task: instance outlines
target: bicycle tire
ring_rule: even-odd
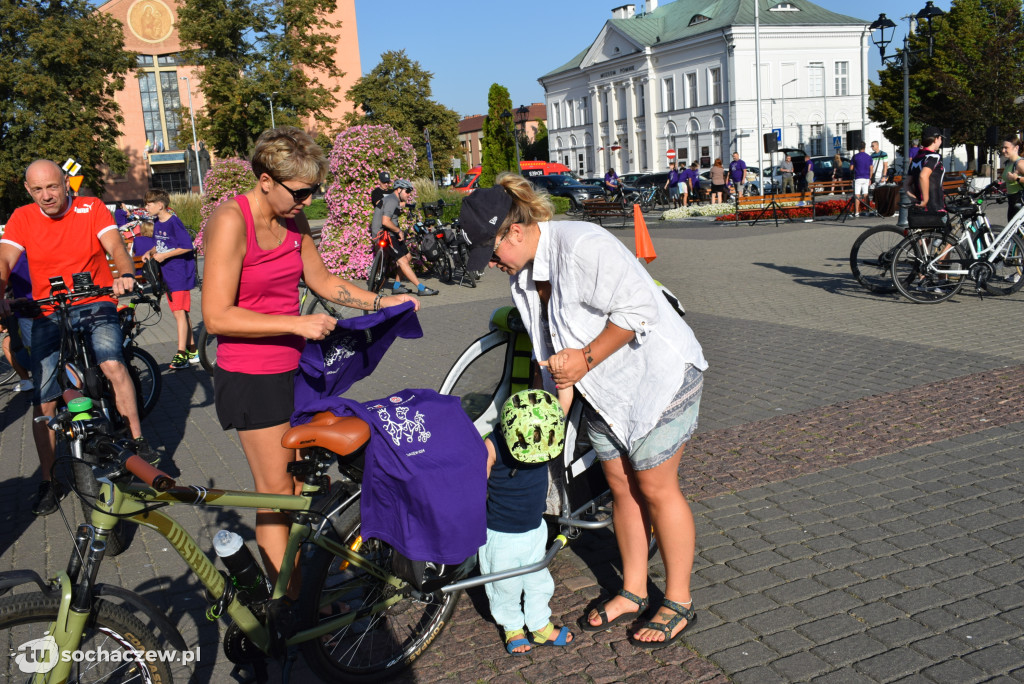
[[[371,292],[378,293],[382,287],[386,278],[385,268],[385,258],[383,249],[379,249],[375,255],[367,274],[367,289]]]
[[[851,272],[859,284],[869,291],[878,294],[890,294],[897,291],[892,276],[892,262],[895,251],[904,238],[903,231],[893,226],[878,226],[869,229],[860,235],[852,246],[849,260]]]
[[[956,294],[963,286],[966,276],[962,274],[940,274],[928,273],[927,262],[936,256],[938,251],[949,243],[950,238],[941,232],[925,232],[905,238],[897,248],[892,264],[892,276],[894,283],[901,294],[916,303],[929,304],[937,303],[947,300]],[[960,244],[953,244],[942,263],[957,270],[964,270],[969,260]]]
[[[985,289],[991,296],[1005,296],[1019,291],[1024,284],[1024,242],[1019,235],[1013,234],[994,263],[995,273],[986,283]]]
[[[436,593],[415,600],[407,595],[396,603],[360,619],[332,634],[302,643],[303,654],[311,669],[325,681],[372,682],[388,679],[411,664],[441,632],[454,611],[462,592]],[[396,588],[372,577],[322,548],[317,548],[303,572],[303,594],[301,600],[304,624],[312,625],[323,618],[320,605],[332,606],[341,601],[351,608],[373,604],[396,594]],[[339,535],[340,541],[387,571],[391,571],[392,547],[376,539],[363,539],[360,534],[361,525],[359,502],[355,501],[334,520],[331,534]]]
[[[0,353],[0,385],[4,385],[16,379],[17,374],[12,365],[3,353]],[[0,345],[2,345],[4,341],[9,335],[7,331],[0,333]]]
[[[306,301],[304,306],[303,315],[310,315],[316,313],[323,313],[328,315],[337,320],[342,319],[352,318],[363,313],[363,311],[335,303],[321,297],[310,289],[306,297]]]
[[[217,336],[209,333],[201,322],[199,331],[196,338],[198,351],[201,365],[208,375],[213,376],[216,367],[217,349]]]
[[[447,284],[452,282],[454,271],[454,266],[451,255],[443,248],[440,255],[437,260],[433,265],[434,271],[440,282]]]
[[[91,520],[93,509],[93,502],[98,499],[100,492],[100,486],[89,463],[71,457],[66,442],[58,439],[56,444],[57,458],[58,463],[66,457],[71,463],[71,469],[75,489],[79,495],[78,500],[86,522]],[[108,534],[106,556],[115,557],[127,550],[134,538],[137,525],[119,520]]]
[[[93,604],[93,612],[87,623],[79,649],[79,653],[117,652],[119,656],[73,664],[71,682],[113,682],[136,681],[164,684],[174,681],[170,665],[157,657],[152,661],[145,657],[129,660],[129,654],[162,652],[167,649],[142,622],[123,607],[97,598]],[[36,592],[9,596],[0,599],[0,649],[10,654],[17,653],[25,643],[44,637],[57,619],[60,606],[59,597]],[[0,681],[25,681],[28,676],[14,657],[9,657],[0,668]],[[25,663],[28,668],[33,663]]]
[[[135,388],[140,419],[145,417],[157,406],[162,388],[162,376],[159,365],[153,356],[145,350],[133,345],[126,352],[126,363]]]

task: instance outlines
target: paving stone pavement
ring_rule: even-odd
[[[624,629],[581,635],[565,650],[539,648],[524,658],[506,656],[480,589],[466,593],[450,626],[399,681],[518,682],[968,682],[1024,680],[1024,513],[1022,477],[1024,295],[980,300],[966,294],[932,307],[861,291],[848,272],[848,250],[858,233],[879,220],[741,227],[695,221],[649,224],[659,257],[647,269],[679,295],[709,361],[699,428],[680,467],[680,481],[693,506],[699,535],[692,587],[699,619],[678,646],[651,652],[634,649]],[[235,435],[221,431],[214,416],[211,381],[199,371],[166,372],[159,410],[144,422],[149,439],[166,450],[165,468],[189,482],[228,488],[252,487]],[[456,355],[482,331],[488,312],[508,301],[507,286],[498,273],[489,273],[476,289],[440,286],[442,295],[422,301],[423,340],[397,342],[379,371],[351,391],[355,398],[375,398],[402,387],[437,387]],[[38,473],[23,396],[0,393],[0,570],[29,567],[45,573],[65,566],[69,536],[59,516],[36,519],[28,512]],[[231,669],[218,648],[225,625],[205,621],[202,592],[161,538],[143,530],[126,555],[105,561],[100,578],[136,590],[160,605],[202,654],[195,681],[224,681]],[[554,561],[554,616],[571,625],[600,594],[620,588],[620,570],[609,532],[585,533]],[[252,515],[182,508],[174,513],[205,549],[216,531],[227,525],[251,538]],[[173,354],[171,317],[167,315],[143,336],[145,346],[163,362]],[[660,598],[664,571],[657,556],[651,566],[651,600]],[[66,500],[63,509],[73,524],[78,508]],[[612,231],[632,245],[632,230]],[[299,663],[296,677],[311,678]]]

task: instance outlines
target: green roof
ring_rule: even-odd
[[[611,19],[607,22],[617,31],[644,47],[676,41],[733,26],[754,26],[754,4],[745,0],[676,0],[660,6],[652,12],[625,19]],[[760,26],[843,25],[865,25],[871,23],[858,18],[833,12],[805,0],[754,0],[760,2]],[[570,61],[543,76],[551,76],[579,67],[591,46],[590,45]],[[782,4],[791,5],[800,11],[769,11],[773,7]],[[699,15],[708,19],[691,25],[691,21]]]

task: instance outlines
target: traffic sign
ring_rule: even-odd
[[[833,148],[838,151],[842,145],[842,141],[841,136],[833,136],[832,140],[833,144]]]
[[[775,135],[775,137],[777,142],[781,142],[782,138],[782,129],[780,128],[773,128],[772,130]]]
[[[676,157],[676,153],[674,149],[670,149],[666,151],[666,156],[669,161],[673,161]]]

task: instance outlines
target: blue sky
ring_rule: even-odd
[[[543,90],[536,78],[565,63],[592,42],[611,15],[611,9],[628,3],[624,0],[485,0],[474,2],[446,0],[355,0],[362,71],[366,73],[378,64],[383,51],[405,49],[407,55],[433,74],[433,98],[464,116],[486,113],[486,97],[491,84],[496,82],[508,88],[514,105],[543,102]],[[914,0],[894,6],[890,0],[864,0],[854,4],[841,0],[818,0],[817,4],[829,10],[858,17],[870,23],[883,11],[899,25],[894,42],[901,42],[907,24],[898,17],[916,13],[924,7],[924,0]],[[879,65],[878,50],[871,45],[869,66],[872,80]],[[950,0],[938,0],[936,6],[948,11]]]

